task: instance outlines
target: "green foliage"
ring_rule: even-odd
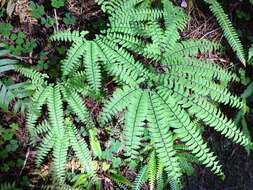
[[[0,35],[2,35],[6,37],[10,36],[12,29],[13,31],[13,26],[11,24],[7,23],[0,23]]]
[[[6,47],[11,53],[15,55],[19,55],[32,52],[37,46],[35,39],[26,39],[26,37],[24,33],[20,31],[17,33],[11,32],[13,31],[13,27],[12,25],[7,23],[2,23],[4,24],[0,24],[0,35],[2,35],[12,42],[11,44],[7,45],[6,46]]]
[[[20,112],[24,113],[29,103],[26,98],[30,95],[29,91],[30,91],[28,87],[26,82],[15,83],[15,81],[11,80],[6,73],[15,69],[16,65],[16,61],[12,59],[6,58],[9,54],[9,52],[4,44],[0,44],[0,96],[0,108],[4,111],[8,111],[11,102],[15,101],[15,103],[13,107],[13,111],[16,112],[22,111]]]
[[[65,0],[51,0],[51,3],[52,7],[57,8],[63,7],[65,3]]]
[[[9,173],[13,171],[14,169],[23,167],[22,166],[24,161],[21,159],[14,160],[9,158],[14,156],[20,146],[18,141],[15,136],[19,128],[18,124],[14,123],[13,123],[9,126],[0,126],[0,145],[2,148],[0,151],[0,157],[1,161],[0,172],[3,174]]]
[[[7,182],[0,184],[0,190],[20,190],[20,189],[16,187],[15,183],[10,183]]]
[[[102,152],[100,144],[97,138],[97,132],[95,128],[89,130],[90,143],[92,151],[96,157],[98,157],[100,160],[102,157]]]
[[[249,49],[248,54],[248,60],[251,65],[253,62],[252,60],[253,56],[253,43]]]
[[[1,8],[0,13],[0,18],[4,16],[6,11],[4,8]]]
[[[45,10],[43,5],[39,5],[33,2],[31,2],[29,8],[30,6],[31,13],[34,18],[38,19],[42,17],[45,13]]]
[[[72,147],[77,157],[82,165],[91,176],[95,175],[95,171],[91,165],[91,156],[87,145],[73,125],[71,120],[68,115],[65,119],[63,108],[63,101],[66,101],[72,108],[73,113],[77,111],[77,117],[83,122],[87,123],[88,127],[92,122],[88,112],[77,93],[69,90],[69,88],[59,84],[53,87],[49,86],[40,89],[34,94],[33,101],[33,105],[30,112],[28,114],[27,126],[28,126],[32,135],[36,137],[36,134],[40,134],[40,132],[46,134],[42,141],[37,153],[37,163],[39,166],[52,148],[53,150],[53,158],[54,166],[53,166],[56,177],[59,182],[63,183],[65,175],[65,165],[67,161],[67,154],[69,147]],[[38,112],[43,104],[47,104],[49,113],[49,117],[48,122],[44,123],[37,128],[34,127],[36,121],[40,114]]]
[[[144,182],[146,181],[147,173],[148,170],[146,165],[142,167],[137,177],[136,178],[132,189],[135,190],[141,190],[141,188]]]
[[[246,87],[242,94],[241,93],[241,97],[244,103],[244,105],[237,113],[235,117],[235,123],[240,126],[241,126],[244,134],[251,140],[250,132],[250,128],[249,123],[248,121],[251,116],[253,112],[252,106],[251,106],[253,94],[253,82],[251,82],[250,78],[246,76],[245,71],[246,70],[241,70],[240,75],[241,83],[246,86]],[[252,145],[249,145],[245,147],[245,148],[248,153],[249,154],[252,149]]]
[[[220,4],[217,0],[204,0],[210,5],[210,9],[217,19],[224,33],[223,33],[233,50],[236,52],[237,56],[241,62],[245,65],[246,65],[246,60],[245,55],[242,44],[235,29],[232,24],[227,15]]]
[[[46,28],[48,28],[52,27],[55,23],[55,19],[52,17],[48,16],[46,17],[42,17],[41,20],[41,24],[45,25]]]
[[[9,45],[8,48],[13,54],[18,55],[19,55],[32,52],[37,46],[37,44],[35,40],[33,40],[35,39],[27,40],[24,33],[23,32],[19,32],[16,34],[12,34],[10,37],[10,38],[14,43],[13,45]]]
[[[27,113],[26,124],[33,144],[39,143],[37,150],[36,163],[39,167],[52,151],[52,168],[54,176],[61,189],[72,189],[65,183],[67,178],[67,166],[70,156],[77,158],[85,171],[72,180],[75,188],[101,189],[101,178],[97,177],[96,170],[102,170],[102,174],[113,181],[120,187],[126,189],[130,186],[134,189],[141,189],[143,184],[148,180],[150,189],[163,189],[169,185],[173,189],[181,189],[181,175],[193,173],[192,163],[199,163],[207,167],[215,174],[222,178],[224,177],[219,161],[202,137],[203,124],[209,126],[234,142],[246,146],[250,146],[250,139],[236,126],[234,122],[226,117],[217,106],[221,104],[236,108],[242,109],[245,105],[242,99],[232,94],[225,86],[232,81],[238,81],[236,75],[216,65],[209,61],[197,58],[199,54],[217,51],[221,48],[220,44],[204,40],[182,39],[180,34],[185,27],[189,18],[180,8],[176,7],[169,1],[162,0],[159,7],[151,8],[149,1],[135,0],[123,1],[97,0],[103,11],[108,14],[108,26],[98,34],[93,36],[86,31],[62,31],[53,35],[50,39],[54,41],[70,42],[71,46],[66,53],[66,57],[60,64],[60,77],[50,78],[50,75],[38,71],[46,71],[47,67],[42,55],[36,69],[13,65],[5,61],[3,65],[3,71],[14,69],[28,79],[26,83],[32,90],[31,102]],[[104,102],[98,123],[103,127],[119,113],[123,113],[123,143],[116,141],[104,150],[104,146],[99,146],[97,124],[82,99],[86,96],[94,98],[101,97],[103,89],[103,82],[111,77],[117,86],[110,99]],[[216,16],[224,19],[219,19],[221,26],[225,27],[226,36],[242,62],[245,63],[243,51],[238,38],[224,13],[218,3],[213,0],[210,6]],[[138,160],[142,155],[145,160],[132,186],[125,177],[115,171],[124,161],[116,155],[122,147],[128,162]],[[33,17],[38,19],[45,14],[44,7],[32,2],[30,7]],[[15,94],[6,96],[9,92],[0,86],[0,96],[7,105],[15,98]],[[10,36],[19,45],[24,43],[24,34]],[[53,8],[63,7],[65,1],[51,1]],[[74,24],[74,19],[69,15],[62,21],[66,24]],[[42,19],[43,23],[49,27],[54,24],[49,21]],[[150,151],[140,151],[147,143]],[[147,160],[143,153],[151,154]],[[93,163],[92,158],[98,158],[97,162]],[[13,97],[9,102],[5,97]],[[83,134],[88,134],[85,139]]]
[[[76,18],[70,13],[65,13],[63,20],[64,24],[68,25],[72,25],[76,23]]]
[[[96,171],[92,164],[92,157],[87,144],[79,132],[74,124],[74,120],[77,116],[79,125],[86,126],[86,131],[90,130],[90,139],[91,147],[94,152],[95,156],[101,157],[101,148],[99,152],[99,143],[96,138],[96,134],[94,131],[94,123],[87,108],[84,103],[80,92],[84,93],[87,88],[86,84],[87,82],[82,83],[86,77],[82,72],[69,75],[62,75],[62,78],[57,79],[55,83],[48,83],[49,75],[41,73],[32,68],[28,68],[19,66],[15,68],[19,73],[28,78],[27,82],[35,86],[35,91],[33,94],[30,106],[27,115],[27,127],[30,133],[32,142],[36,143],[38,139],[42,139],[38,147],[37,152],[36,162],[39,167],[42,164],[44,160],[51,151],[52,149],[53,161],[53,174],[59,184],[64,184],[66,175],[66,165],[68,161],[69,149],[71,148],[74,152],[81,165],[85,168],[85,172],[92,178],[96,176]],[[45,110],[41,107],[47,108],[48,117],[44,113]],[[65,110],[65,105],[68,105],[69,110]],[[44,120],[41,122],[40,117],[42,116]]]
[[[216,51],[220,48],[218,44],[206,41],[180,40],[179,33],[184,27],[188,19],[181,10],[175,7],[169,2],[163,1],[163,10],[156,10],[146,9],[135,1],[124,2],[119,0],[117,4],[106,1],[97,1],[110,16],[110,27],[91,41],[84,39],[82,43],[75,41],[66,61],[72,57],[71,67],[63,67],[68,73],[73,72],[80,67],[79,55],[84,55],[84,65],[92,61],[93,65],[99,64],[110,74],[114,76],[116,81],[124,86],[115,91],[111,98],[104,106],[101,116],[101,124],[108,122],[118,112],[124,111],[124,138],[126,149],[126,156],[137,159],[143,137],[144,125],[148,126],[149,137],[153,143],[157,154],[168,174],[172,188],[179,189],[182,172],[182,167],[175,149],[173,136],[176,135],[179,140],[186,145],[199,162],[210,168],[217,176],[224,177],[221,166],[212,152],[202,138],[200,125],[193,120],[202,121],[236,143],[246,146],[250,143],[249,139],[238,129],[234,123],[223,115],[214,102],[225,104],[237,108],[241,108],[243,104],[239,98],[231,94],[222,84],[238,79],[235,75],[218,67],[211,63],[195,57],[200,53]],[[150,64],[147,69],[141,61],[136,61],[131,51],[160,63],[163,71],[157,71],[155,65]],[[63,32],[52,37],[56,39],[70,39],[79,38],[78,33],[73,32],[74,36],[69,32]],[[88,78],[96,76],[100,78],[101,71],[95,69]],[[160,18],[164,18],[164,29],[158,24]],[[90,84],[96,84],[96,80],[91,80]],[[145,38],[149,37],[150,41],[144,41]],[[66,34],[72,37],[66,38]],[[80,50],[80,54],[75,53]],[[97,91],[101,88],[93,89]],[[130,9],[131,13],[127,14]],[[87,52],[94,52],[93,54]]]

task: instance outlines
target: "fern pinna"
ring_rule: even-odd
[[[36,141],[38,136],[42,136],[42,140],[37,151],[36,162],[39,167],[51,149],[53,153],[53,170],[58,182],[64,184],[66,163],[67,161],[68,150],[70,146],[81,164],[85,169],[86,172],[93,178],[96,174],[96,172],[92,165],[92,158],[88,146],[85,141],[80,135],[74,124],[73,120],[76,116],[88,130],[94,128],[94,123],[88,110],[85,105],[81,95],[88,92],[84,81],[84,73],[82,72],[75,73],[75,76],[71,76],[68,78],[63,78],[55,84],[49,84],[47,81],[48,75],[40,73],[33,69],[18,66],[16,69],[21,74],[30,79],[30,83],[36,84],[36,88],[32,98],[32,103],[27,114],[27,127],[31,135],[32,142]],[[46,111],[44,105],[47,105],[48,117],[42,113]],[[67,104],[69,108],[68,113],[64,105]]]

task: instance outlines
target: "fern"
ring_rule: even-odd
[[[72,121],[71,120],[75,115],[80,119],[83,124],[87,126],[87,130],[95,127],[94,123],[87,108],[85,106],[81,97],[78,92],[63,74],[62,81],[55,84],[49,84],[44,78],[42,82],[37,84],[38,86],[32,97],[32,102],[27,117],[27,123],[26,123],[30,133],[32,142],[36,143],[38,135],[43,137],[37,151],[36,163],[39,167],[44,161],[52,149],[53,159],[53,173],[58,183],[63,185],[65,182],[67,157],[69,148],[73,149],[82,166],[86,167],[86,171],[91,177],[95,177],[96,173],[95,169],[91,166],[92,158],[86,142],[81,138]],[[22,74],[31,79],[38,78],[40,79],[41,74],[36,71],[19,68]],[[66,102],[71,109],[69,114],[66,114],[64,106]],[[48,117],[47,119],[43,113],[42,107],[47,107],[48,111]],[[40,118],[43,114],[44,119],[42,123],[39,122]],[[70,77],[75,81],[77,77]]]
[[[180,155],[175,146],[175,140],[180,140],[197,162],[206,166],[217,175],[223,179],[224,175],[219,162],[202,137],[201,130],[202,121],[234,142],[245,146],[250,144],[249,140],[217,107],[217,103],[228,105],[235,108],[241,108],[243,104],[240,98],[232,94],[225,86],[231,81],[238,81],[236,75],[223,69],[209,61],[198,59],[197,55],[201,53],[217,51],[221,48],[220,44],[204,40],[180,40],[180,33],[186,25],[188,18],[181,10],[168,1],[162,1],[162,9],[156,10],[146,10],[148,6],[141,6],[141,1],[117,1],[113,2],[107,1],[99,1],[103,9],[109,14],[110,26],[103,35],[111,38],[103,37],[95,39],[100,52],[98,56],[102,57],[102,64],[109,73],[115,77],[118,84],[122,86],[115,91],[110,99],[105,104],[100,116],[101,124],[108,122],[119,112],[124,112],[124,130],[123,137],[126,148],[125,155],[132,159],[137,159],[142,144],[144,127],[148,127],[148,136],[153,144],[157,157],[160,161],[163,168],[167,173],[169,182],[172,189],[181,189],[180,179],[183,173],[192,173],[191,161],[187,160],[184,155]],[[134,59],[133,52],[151,60],[149,63]],[[164,22],[164,27],[160,26],[161,18]],[[153,176],[150,183],[153,188]],[[134,17],[126,15],[131,12]]]
[[[141,188],[143,184],[146,180],[147,174],[147,172],[148,168],[147,170],[147,165],[146,165],[142,167],[134,182],[132,189],[133,190],[141,190]]]
[[[74,41],[74,42],[73,46],[69,49],[67,54],[68,56],[64,61],[63,59],[62,67],[63,75],[67,75],[76,70],[74,69],[76,68],[81,64],[80,60],[82,56],[86,50],[86,43],[81,41]]]
[[[69,145],[68,133],[66,131],[62,136],[57,136],[59,135],[56,131],[57,138],[55,140],[53,151],[53,167],[57,181],[61,184],[63,184],[65,180],[65,167],[67,160],[67,153]]]
[[[186,26],[188,18],[180,8],[176,7],[169,1],[164,0],[159,8],[151,8],[146,1],[138,0],[123,1],[97,0],[102,9],[109,15],[107,28],[91,39],[86,36],[87,32],[72,31],[68,30],[60,32],[52,36],[50,40],[71,42],[71,46],[68,51],[66,57],[61,63],[61,78],[52,84],[47,81],[48,76],[31,69],[19,67],[16,70],[31,80],[30,82],[36,86],[32,100],[33,102],[27,118],[27,123],[35,136],[39,134],[43,136],[38,153],[38,164],[42,163],[52,149],[53,155],[53,163],[54,173],[60,183],[64,185],[65,177],[65,166],[70,146],[88,174],[92,177],[96,175],[88,145],[80,135],[72,120],[76,116],[88,130],[94,128],[95,124],[88,110],[82,100],[82,95],[101,95],[103,74],[110,75],[119,86],[108,101],[104,103],[100,117],[100,123],[102,127],[120,112],[124,112],[124,125],[123,138],[126,149],[125,154],[129,159],[137,159],[140,155],[144,137],[144,131],[147,127],[147,137],[154,149],[149,159],[149,163],[142,168],[133,185],[133,189],[140,189],[145,181],[149,179],[151,189],[160,189],[167,185],[162,171],[166,171],[171,189],[180,189],[182,175],[191,171],[191,163],[196,160],[207,167],[220,177],[224,176],[219,162],[202,137],[201,130],[201,124],[205,123],[236,143],[246,146],[250,144],[249,139],[218,109],[218,104],[224,104],[236,108],[241,108],[243,104],[240,98],[232,94],[226,87],[229,82],[239,80],[234,74],[206,60],[198,59],[198,54],[220,50],[220,44],[204,40],[181,39],[180,33]],[[230,26],[225,24],[232,34],[226,35],[239,57],[244,62],[242,51]],[[48,112],[48,117],[44,116],[42,125],[39,121],[43,105]],[[211,1],[215,12],[219,8],[216,1]],[[65,113],[65,105],[69,105],[70,109]],[[159,165],[155,167],[157,158]],[[181,149],[177,143],[181,142]],[[38,130],[34,129],[38,125]]]
[[[11,183],[5,182],[1,184],[0,185],[0,190],[20,190],[20,188],[17,188],[15,184],[16,183]]]
[[[89,174],[93,177],[95,176],[95,171],[92,165],[91,164],[92,159],[90,154],[89,151],[87,144],[81,138],[78,134],[76,129],[70,125],[69,126],[69,138],[75,152],[82,165],[85,166],[85,167]]]
[[[117,81],[123,81],[128,84],[135,85],[144,80],[145,76],[149,74],[142,64],[136,61],[133,56],[126,49],[139,49],[139,53],[144,52],[142,48],[138,48],[140,44],[145,44],[139,40],[137,36],[143,35],[146,26],[141,23],[148,22],[162,17],[162,12],[158,10],[153,10],[139,6],[137,5],[142,1],[131,1],[127,2],[119,1],[115,2],[105,1],[98,1],[102,8],[110,14],[110,26],[107,30],[96,36],[95,40],[88,40],[83,38],[87,32],[69,31],[70,30],[57,33],[51,37],[51,40],[72,41],[73,43],[67,54],[67,58],[63,61],[63,65],[62,69],[65,76],[81,67],[81,58],[84,57],[84,66],[86,70],[88,81],[93,90],[95,90],[98,94],[101,89],[101,69],[103,68],[110,74],[114,76]],[[138,30],[139,25],[144,29],[142,31]],[[141,73],[143,76],[140,80],[138,76]],[[150,35],[146,34],[147,38]]]
[[[131,158],[129,159],[135,159],[138,154],[137,150],[140,148],[141,142],[141,138],[144,132],[144,122],[143,122],[147,116],[148,100],[148,95],[146,92],[140,93],[142,92],[138,92],[132,99],[133,102],[132,102],[131,106],[128,107],[129,111],[129,112],[126,113],[125,120],[125,128],[124,135],[126,150],[127,156],[128,154]]]
[[[217,19],[224,33],[223,33],[233,50],[236,52],[237,56],[241,62],[245,65],[246,65],[246,61],[244,52],[242,44],[235,29],[232,24],[227,15],[220,4],[217,0],[205,0],[209,5],[210,9],[214,15]]]
[[[88,34],[88,32],[86,31],[79,32],[77,31],[72,31],[72,32],[69,30],[65,30],[67,31],[60,32],[50,37],[51,40],[58,41],[76,42],[81,41],[83,40],[86,34]]]
[[[17,61],[6,57],[9,55],[9,51],[5,48],[5,45],[0,43],[0,108],[4,111],[8,111],[11,103],[14,102],[13,111],[17,113],[18,112],[25,113],[28,107],[29,103],[27,99],[30,94],[29,91],[27,82],[23,82],[15,83],[15,81],[12,81],[8,75],[6,75],[7,72],[14,71],[17,66]]]
[[[155,188],[156,174],[158,173],[157,171],[158,167],[157,169],[157,164],[156,155],[154,151],[153,151],[149,157],[148,166],[148,175],[150,190],[154,190]]]
[[[151,137],[155,144],[155,148],[157,152],[158,156],[161,160],[169,176],[176,182],[181,183],[179,182],[181,175],[181,173],[175,150],[173,148],[173,142],[172,135],[169,131],[169,128],[168,123],[170,122],[164,111],[161,106],[162,102],[156,94],[150,94],[149,97],[149,113],[147,119],[150,124],[149,130],[150,134]]]

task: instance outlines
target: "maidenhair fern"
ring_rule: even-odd
[[[224,177],[220,164],[216,157],[202,137],[202,122],[211,127],[236,143],[243,145],[249,145],[249,141],[230,119],[225,117],[219,109],[216,103],[220,103],[240,109],[243,105],[242,100],[229,92],[224,85],[231,81],[236,81],[237,77],[233,74],[208,61],[197,58],[198,53],[210,52],[219,50],[220,45],[206,40],[180,40],[180,34],[187,21],[187,17],[179,8],[175,8],[169,1],[162,1],[163,9],[150,10],[141,5],[142,1],[118,1],[113,2],[109,1],[99,1],[106,12],[110,14],[109,21],[109,28],[91,42],[97,44],[99,58],[102,65],[123,87],[116,90],[109,101],[105,103],[101,117],[101,124],[105,124],[118,112],[124,111],[124,139],[126,150],[126,155],[133,159],[138,158],[142,143],[144,128],[148,128],[149,136],[154,145],[156,153],[168,175],[172,185],[175,189],[179,186],[182,173],[182,166],[177,155],[177,151],[174,147],[175,142],[174,135],[182,143],[186,145],[193,155],[203,164],[220,177]],[[133,53],[148,58],[149,63],[143,59],[136,60]]]
[[[9,51],[5,49],[5,45],[0,43],[0,108],[4,110],[4,111],[8,111],[10,107],[11,102],[15,101],[15,103],[13,107],[13,111],[16,112],[21,111],[23,114],[27,108],[29,104],[29,102],[26,98],[30,95],[29,93],[29,89],[26,82],[14,83],[16,82],[10,79],[10,78],[6,73],[14,70],[17,62],[18,61],[8,58]]]
[[[0,190],[21,190],[21,189],[16,187],[15,183],[3,182],[5,183],[1,183],[0,186]]]
[[[209,5],[212,12],[217,19],[224,33],[223,33],[233,50],[236,52],[237,56],[241,62],[245,65],[246,65],[245,53],[244,52],[242,44],[235,29],[232,24],[227,15],[220,4],[217,0],[205,0]]]
[[[86,79],[83,79],[84,75],[82,72],[76,73],[68,78],[64,74],[60,81],[50,85],[47,81],[48,76],[40,73],[33,69],[17,66],[16,70],[32,81],[29,82],[36,84],[36,88],[34,94],[33,94],[30,108],[27,114],[27,127],[31,136],[32,142],[36,142],[37,136],[43,136],[42,140],[37,150],[36,162],[39,167],[52,149],[53,157],[53,168],[54,174],[58,182],[64,185],[66,165],[69,157],[67,157],[69,148],[71,147],[81,164],[85,169],[85,171],[92,177],[96,176],[96,172],[92,165],[92,158],[88,146],[85,141],[80,135],[77,129],[74,125],[74,118],[77,117],[86,128],[88,130],[94,127],[94,123],[90,115],[89,111],[86,107],[80,93],[86,91],[86,83],[82,82]],[[48,118],[44,113],[46,105],[48,112]],[[64,107],[68,104],[68,110]],[[82,80],[78,79],[82,76]],[[40,122],[41,118],[43,118],[42,122]]]
[[[199,53],[213,52],[220,50],[220,44],[206,40],[181,39],[180,34],[186,25],[188,18],[180,8],[176,7],[169,1],[163,0],[160,8],[150,8],[148,1],[140,0],[114,0],[96,0],[102,9],[109,15],[107,28],[92,38],[87,31],[80,32],[67,30],[58,33],[52,36],[50,40],[71,42],[72,44],[61,64],[62,78],[55,84],[48,84],[46,75],[24,68],[18,68],[17,70],[37,85],[35,92],[32,99],[33,103],[27,117],[27,125],[31,133],[35,137],[39,134],[45,134],[38,152],[38,164],[40,164],[49,152],[53,149],[53,167],[58,180],[63,183],[68,150],[71,146],[77,157],[91,175],[96,175],[92,165],[88,147],[71,120],[76,115],[87,128],[93,128],[94,124],[83,102],[80,94],[101,94],[103,74],[107,73],[114,78],[119,87],[115,91],[110,99],[104,104],[99,123],[103,126],[120,112],[124,112],[124,128],[123,137],[126,150],[125,155],[130,159],[138,159],[145,129],[148,131],[148,138],[154,149],[148,164],[144,166],[134,183],[135,189],[140,189],[142,184],[149,178],[151,189],[161,189],[164,183],[163,176],[163,170],[167,172],[169,182],[172,189],[180,189],[180,183],[183,173],[191,173],[192,168],[188,160],[188,154],[178,154],[182,152],[177,146],[187,147],[187,152],[192,154],[192,159],[196,159],[220,177],[224,177],[219,161],[202,137],[202,128],[208,126],[219,132],[232,141],[245,146],[250,144],[249,139],[218,109],[218,104],[222,104],[237,108],[242,108],[243,104],[240,98],[234,95],[225,87],[227,83],[238,80],[235,75],[209,61],[197,58]],[[226,34],[236,51],[243,62],[242,50],[233,34]],[[42,117],[42,122],[38,126],[45,104],[48,111],[48,118]],[[65,105],[70,106],[70,115],[64,112]],[[158,160],[159,167],[154,170],[154,160]],[[156,177],[151,173],[156,170]]]
[[[169,184],[172,190],[176,190],[180,189],[180,186],[176,183],[175,182],[173,178],[166,178],[166,175],[164,175],[164,168],[163,164],[159,158],[157,156],[155,151],[153,149],[147,159],[147,165],[144,165],[139,172],[133,185],[132,189],[141,189],[144,183],[148,184],[147,183],[148,180],[149,188],[150,190],[154,189],[161,190],[165,189],[168,185]],[[194,156],[190,154],[188,147],[185,145],[179,144],[175,144],[173,148],[177,150],[177,155],[181,169],[184,174],[190,175],[192,174],[194,169],[193,168],[192,163],[198,163],[198,160]]]

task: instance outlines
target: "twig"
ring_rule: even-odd
[[[208,32],[201,37],[200,39],[203,39],[210,34],[211,34],[219,30],[219,28],[217,28],[213,30]]]
[[[57,13],[55,8],[54,10],[54,14],[56,22],[56,32],[60,31],[59,30],[59,25]]]
[[[25,159],[23,165],[23,166],[19,174],[20,177],[26,165],[30,152],[30,147],[28,147]]]

